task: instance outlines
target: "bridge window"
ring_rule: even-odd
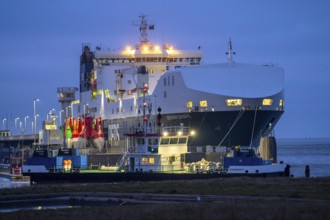
[[[158,143],[158,139],[156,138],[149,138],[148,140],[148,144],[151,145],[157,145]]]
[[[273,100],[271,99],[263,99],[263,103],[262,104],[266,106],[271,106],[273,102]]]
[[[161,141],[161,143],[159,144],[164,145],[169,144],[169,138],[162,138]]]
[[[242,99],[227,99],[226,102],[227,106],[241,106],[242,104]]]
[[[144,164],[147,164],[148,162],[148,158],[146,157],[142,157],[141,161],[143,165]]]
[[[283,106],[283,100],[281,99],[279,103],[280,106]]]
[[[187,138],[179,138],[179,142],[177,143],[182,144],[186,144]]]
[[[144,145],[144,138],[137,138],[136,140],[138,145]]]
[[[177,144],[178,140],[178,138],[171,138],[170,140],[170,144]]]
[[[200,107],[207,107],[207,101],[205,100],[201,100],[200,103]]]

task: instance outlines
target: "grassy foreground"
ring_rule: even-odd
[[[32,219],[78,219],[82,220],[87,219],[132,219],[136,220],[143,219],[330,219],[330,178],[257,178],[241,177],[239,178],[223,178],[207,180],[179,181],[149,182],[136,182],[100,184],[70,184],[34,185],[28,188],[8,189],[4,189],[0,190],[0,197],[4,197],[10,195],[21,195],[50,193],[73,192],[114,192],[147,193],[182,194],[205,195],[228,195],[238,199],[213,202],[197,202],[154,204],[128,204],[124,206],[105,205],[91,206],[86,206],[80,208],[34,211],[21,211],[10,213],[0,213],[0,219],[23,219],[27,220]],[[268,199],[272,197],[280,197],[280,199]],[[259,198],[252,200],[250,198]]]

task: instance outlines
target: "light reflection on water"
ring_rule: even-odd
[[[29,207],[13,208],[0,209],[0,213],[6,213],[19,211],[26,210],[37,210],[54,209],[65,209],[76,208],[80,208],[80,206],[61,205],[56,205],[52,206],[39,206]]]
[[[0,189],[5,188],[13,188],[28,187],[30,186],[30,182],[25,180],[12,180],[7,178],[1,177],[0,178]]]

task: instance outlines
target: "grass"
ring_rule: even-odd
[[[152,205],[139,205],[117,206],[89,206],[82,208],[35,211],[21,211],[13,213],[7,213],[0,215],[0,219],[4,219],[8,220],[15,219],[33,220],[44,219],[50,220],[57,219],[77,219],[81,220],[94,219],[100,220],[107,219],[132,219],[136,220],[145,219],[156,219],[160,220],[175,219],[265,219],[263,220],[272,219],[329,219],[330,215],[328,210],[329,204],[317,202],[301,203],[286,202],[276,203],[255,202],[243,203],[225,202],[223,203],[192,203],[170,204],[162,205],[158,204]]]
[[[207,195],[225,195],[248,196],[284,197],[293,198],[319,199],[330,200],[330,177],[324,178],[311,178],[307,179],[303,178],[262,178],[241,177],[237,178],[222,178],[206,180],[176,181],[148,182],[134,182],[116,183],[62,184],[33,185],[30,187],[23,188],[3,189],[0,190],[0,195],[26,194],[68,192],[105,192],[158,193],[194,194]]]
[[[142,219],[220,219],[264,219],[330,219],[330,177],[326,178],[262,178],[240,177],[238,178],[223,178],[207,180],[177,181],[149,182],[105,183],[91,184],[67,184],[35,185],[26,188],[6,189],[0,190],[0,197],[5,197],[8,195],[20,195],[69,192],[120,192],[143,193],[185,194],[208,195],[249,196],[240,200],[232,200],[217,202],[205,202],[183,203],[175,204],[171,203],[167,204],[137,205],[130,204],[123,206],[104,205],[94,206],[85,206],[81,208],[35,211],[22,211],[10,213],[0,213],[0,219],[22,219],[26,220],[33,219],[77,219],[81,220],[88,219],[133,219],[137,220]],[[270,197],[280,197],[280,200],[276,200],[266,199]],[[259,199],[251,200],[250,197]]]

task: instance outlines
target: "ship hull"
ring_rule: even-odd
[[[253,111],[246,111],[242,112],[238,111],[205,112],[194,112],[189,114],[190,118],[180,119],[173,119],[174,117],[169,116],[165,117],[167,119],[165,123],[174,124],[178,124],[183,123],[188,126],[196,132],[196,135],[190,138],[189,142],[189,146],[204,146],[208,145],[215,146],[221,145],[222,146],[238,146],[236,145],[248,146],[252,143],[253,146],[258,146],[259,142],[260,134],[264,133],[265,135],[269,127],[270,122],[274,127],[277,122],[283,113],[282,111],[262,111],[258,110],[257,112]],[[240,113],[242,117],[238,117]],[[235,119],[238,122],[235,124]]]
[[[265,135],[276,125],[284,111],[258,110],[247,110],[245,111],[214,111],[182,113],[172,114],[163,114],[160,122],[166,126],[179,126],[182,124],[191,128],[197,134],[189,138],[188,147],[207,146],[205,145],[218,146],[235,146],[239,145],[246,146],[250,146],[252,139],[252,146],[258,146],[261,133]],[[139,128],[142,127],[142,117],[131,117],[129,118],[103,120],[105,137],[109,147],[117,148],[124,144],[124,134],[136,131],[139,132]],[[116,137],[111,136],[116,133]],[[155,123],[153,120],[149,123]]]

